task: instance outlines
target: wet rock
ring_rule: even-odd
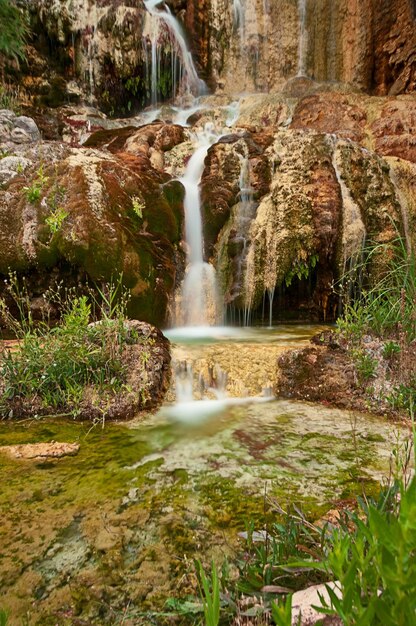
[[[396,99],[391,102],[385,102],[381,110],[380,115],[371,126],[371,131],[375,139],[375,150],[379,153],[384,155],[400,157],[409,161],[416,162],[416,100],[408,98],[404,99]]]
[[[334,133],[341,138],[347,138],[360,143],[364,137],[365,128],[367,121],[367,114],[365,108],[356,104],[343,94],[333,93],[327,93],[323,94],[318,94],[301,99],[295,110],[291,126],[293,128],[311,129],[329,134]]]
[[[80,446],[78,443],[71,443],[51,442],[49,443],[42,443],[26,444],[10,446],[1,446],[0,451],[5,453],[9,456],[16,459],[32,459],[36,460],[49,459],[58,459],[67,456],[73,456],[78,453]]]
[[[325,346],[315,346],[284,353],[278,360],[279,378],[275,390],[276,394],[281,396],[331,404],[341,408],[355,408],[364,409],[365,402],[360,393],[353,363],[351,359],[343,348],[337,347],[329,349]]]
[[[110,280],[114,273],[123,273],[124,283],[131,289],[130,316],[151,321],[161,325],[165,323],[169,296],[174,288],[181,236],[183,191],[180,182],[164,187],[171,177],[153,169],[146,153],[138,156],[117,151],[114,156],[108,151],[85,148],[72,150],[56,142],[43,144],[40,153],[30,147],[15,158],[27,165],[32,160],[32,167],[27,166],[24,177],[15,177],[10,181],[10,167],[6,168],[3,180],[9,180],[7,189],[0,190],[0,272],[6,276],[9,271],[32,272],[29,287],[30,297],[35,300],[48,288],[63,277],[72,284],[82,283],[88,278],[93,282]],[[120,136],[104,137],[101,141],[116,142],[124,149],[126,134],[120,131]],[[59,209],[61,217],[58,227],[51,229],[47,220]],[[30,199],[25,189],[38,188],[39,197]],[[48,153],[48,162],[44,164],[43,155],[46,149]],[[42,165],[43,179],[39,182],[39,170]]]

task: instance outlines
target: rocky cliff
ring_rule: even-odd
[[[235,93],[246,91],[279,91],[288,80],[299,74],[314,80],[348,83],[365,92],[380,95],[407,93],[415,91],[416,61],[415,7],[412,0],[255,0],[168,0],[167,4],[183,26],[199,72],[211,89]],[[23,84],[28,94],[43,105],[55,105],[84,98],[97,103],[108,112],[128,114],[151,102],[151,89],[152,19],[142,0],[34,0],[28,7],[34,32],[30,42],[28,63],[21,68],[24,75]],[[171,97],[173,87],[170,72],[175,61],[174,45],[165,24],[161,24],[156,35],[159,43],[161,68],[157,86],[160,98]]]

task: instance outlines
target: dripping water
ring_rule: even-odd
[[[307,75],[307,71],[306,67],[307,63],[308,31],[307,33],[306,18],[306,0],[298,0],[299,24],[299,30],[298,61],[298,68],[297,77],[303,77]]]
[[[406,248],[409,255],[412,251],[412,246],[410,233],[409,226],[409,211],[408,204],[407,200],[400,187],[396,172],[395,173],[394,167],[390,164],[389,173],[390,179],[393,185],[400,207],[405,240]]]
[[[348,291],[350,296],[356,280],[358,277],[358,289],[361,290],[361,273],[359,271],[362,264],[366,237],[366,230],[362,218],[360,209],[354,200],[342,176],[341,170],[342,166],[342,157],[336,137],[332,137],[333,149],[332,163],[341,192],[342,202],[342,278],[343,282],[341,292],[346,288],[345,281],[349,280]]]
[[[162,59],[163,47],[160,43],[162,36],[167,39],[170,47],[171,57],[171,97],[175,98],[178,94],[198,96],[207,92],[205,83],[199,77],[181,25],[177,19],[166,5],[159,9],[160,0],[143,0],[148,13],[149,19],[146,36],[150,43],[150,62],[148,56],[148,50],[146,56],[146,74],[150,82],[151,100],[153,107],[162,97],[161,84],[163,70]]]

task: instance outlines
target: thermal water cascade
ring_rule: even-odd
[[[195,96],[201,95],[207,91],[204,81],[199,78],[191,53],[188,48],[183,30],[179,22],[165,4],[163,9],[159,9],[160,0],[143,0],[150,19],[144,34],[151,44],[150,63],[147,58],[147,74],[151,87],[151,103],[155,106],[161,95],[162,72],[160,39],[163,27],[170,39],[171,51],[171,95],[174,99],[178,92]]]
[[[205,326],[216,321],[218,308],[216,290],[215,271],[212,265],[204,262],[203,255],[203,242],[200,191],[199,186],[203,172],[205,158],[209,148],[219,137],[213,131],[213,127],[208,124],[203,132],[198,133],[197,140],[197,148],[188,163],[184,175],[180,180],[185,189],[184,207],[185,213],[185,224],[188,265],[182,289],[182,322],[188,326]]]
[[[307,76],[306,66],[307,56],[308,36],[306,24],[306,0],[298,0],[299,24],[299,29],[298,60],[298,68],[297,77]]]

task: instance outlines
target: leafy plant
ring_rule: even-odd
[[[290,286],[295,276],[300,280],[308,278],[311,270],[315,268],[319,258],[319,254],[314,254],[309,257],[308,261],[302,261],[298,260],[286,274],[284,278],[286,287]]]
[[[48,226],[52,234],[57,233],[61,228],[64,221],[68,216],[70,214],[61,207],[57,207],[54,211],[51,212],[49,216],[46,217],[45,222]]]
[[[286,599],[278,603],[274,602],[271,605],[271,614],[276,626],[292,626],[292,595],[288,595]]]
[[[374,377],[376,372],[378,361],[363,349],[356,349],[352,351],[352,355],[357,373],[359,382],[361,384],[365,382]]]
[[[403,481],[398,487],[399,502],[397,506],[397,511],[361,503],[361,512],[350,517],[355,527],[355,532],[349,532],[344,528],[334,532],[330,551],[322,564],[327,572],[340,582],[341,597],[337,597],[335,593],[328,587],[332,605],[321,609],[323,613],[340,616],[346,626],[355,624],[377,626],[407,626],[416,622],[416,562],[414,557],[416,553],[416,482],[414,478],[406,490]]]
[[[137,196],[133,196],[132,199],[132,208],[135,214],[139,219],[143,219],[143,209],[145,208],[145,204],[143,200],[139,197]]]
[[[12,316],[4,300],[0,300],[0,315],[14,334],[20,339],[19,347],[15,352],[3,351],[0,355],[0,377],[3,386],[0,404],[0,416],[7,417],[10,412],[10,402],[22,399],[33,399],[34,405],[42,410],[57,409],[62,410],[75,417],[79,411],[85,388],[91,386],[99,390],[100,397],[121,391],[126,378],[126,370],[122,360],[123,347],[127,340],[124,322],[126,297],[119,295],[120,283],[108,286],[108,292],[101,304],[95,298],[92,303],[86,295],[73,297],[68,301],[60,303],[63,311],[60,323],[51,329],[45,321],[35,323],[31,314],[29,297],[25,287],[21,288],[15,276],[11,276],[9,290],[19,312],[19,320]],[[91,325],[92,308],[100,313],[101,321]],[[51,295],[51,300],[59,300],[60,296],[56,293]]]
[[[50,178],[44,174],[43,169],[43,164],[41,164],[37,172],[37,176],[30,186],[23,187],[27,200],[32,203],[36,203],[40,199],[41,193],[43,187]]]
[[[397,342],[393,341],[387,341],[384,346],[383,349],[383,357],[386,359],[390,359],[395,355],[396,355],[401,352],[400,351],[400,346]]]
[[[1,26],[0,33],[0,55],[10,59],[21,60],[25,59],[25,42],[29,32],[28,22],[26,15],[16,4],[13,0],[0,0],[0,22]]]
[[[195,563],[201,594],[203,601],[203,605],[205,620],[205,626],[218,626],[220,617],[220,585],[218,573],[213,561],[212,564],[210,581],[205,574],[204,570],[200,561],[196,559]]]

